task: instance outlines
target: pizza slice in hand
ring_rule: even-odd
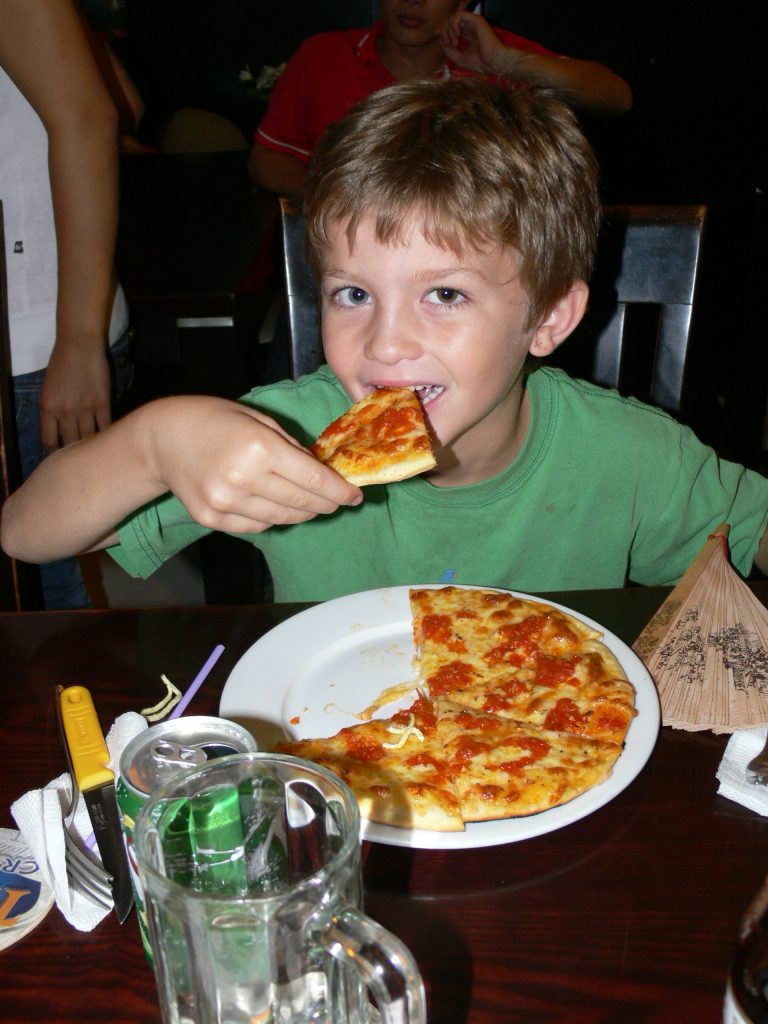
[[[357,486],[395,482],[425,472],[436,465],[430,438],[417,396],[408,388],[380,388],[356,403],[345,413],[326,427],[310,449],[315,457],[335,470],[348,481]]]

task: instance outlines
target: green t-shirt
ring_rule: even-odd
[[[768,480],[735,464],[721,461],[688,430],[663,412],[594,385],[572,379],[559,370],[540,366],[527,377],[532,422],[523,448],[510,467],[488,480],[461,487],[437,487],[421,476],[396,484],[366,487],[364,504],[302,523],[242,536],[263,551],[273,577],[277,601],[316,601],[384,586],[449,582],[507,588],[526,592],[619,587],[629,578],[641,584],[675,584],[714,528],[725,521],[731,524],[729,540],[733,562],[741,572],[748,573],[768,519]],[[208,531],[192,521],[177,498],[166,496],[138,511],[121,525],[112,556],[132,574],[145,578],[171,556]],[[326,367],[309,376],[255,390],[242,400],[270,414],[303,443],[311,443],[324,426],[348,408],[351,402],[330,370]]]

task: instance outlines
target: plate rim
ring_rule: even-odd
[[[414,583],[373,589],[340,596],[301,610],[270,629],[244,651],[231,670],[222,690],[219,707],[220,716],[231,718],[256,717],[289,732],[291,724],[283,718],[282,705],[300,667],[290,670],[302,648],[295,643],[280,646],[294,634],[301,635],[303,625],[309,620],[318,630],[327,619],[339,629],[353,629],[344,613],[357,608],[365,612],[367,604],[380,615],[395,609],[411,589],[443,589],[450,585],[465,590],[492,590],[561,610],[600,632],[602,641],[614,653],[635,689],[637,713],[630,724],[624,749],[608,779],[568,802],[533,815],[478,823],[467,823],[463,832],[437,832],[415,829],[404,829],[365,820],[361,824],[361,838],[394,846],[429,849],[465,849],[514,843],[547,834],[587,817],[617,797],[640,774],[653,752],[661,725],[661,712],[657,690],[648,670],[629,645],[594,619],[562,603],[519,591],[475,585]],[[268,700],[245,708],[234,697],[250,672],[249,661],[270,655],[273,647],[277,649],[281,665],[285,663],[285,650],[289,652],[286,678],[281,687],[272,685],[267,693],[260,694]],[[396,620],[389,618],[381,622],[359,623],[369,627]],[[408,605],[407,621],[412,623]]]

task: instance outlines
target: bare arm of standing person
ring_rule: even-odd
[[[585,113],[599,117],[615,117],[626,113],[632,106],[632,94],[629,85],[609,68],[600,62],[534,53],[506,45],[482,16],[461,10],[450,19],[441,35],[441,41],[445,54],[460,67],[471,68],[485,74],[494,74],[532,85],[545,86],[558,90],[566,102]]]
[[[110,386],[106,351],[108,327],[114,291],[113,265],[118,209],[117,114],[94,59],[85,30],[72,0],[0,0],[0,63],[39,116],[48,134],[50,178],[57,243],[58,286],[55,345],[45,377],[41,401],[41,429],[44,448],[51,450],[107,427],[110,421]]]
[[[4,504],[0,524],[0,543],[9,555],[31,562],[42,562],[106,546],[115,541],[114,530],[123,519],[144,504],[170,491],[176,495],[195,520],[208,528],[236,532],[260,532],[276,524],[294,524],[363,500],[360,490],[320,463],[270,417],[245,405],[214,397],[178,396],[147,403],[103,431],[51,454]]]
[[[307,163],[298,158],[287,153],[270,150],[256,142],[252,146],[249,156],[249,172],[252,179],[264,189],[292,199],[302,199],[307,171]]]

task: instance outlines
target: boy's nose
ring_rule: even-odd
[[[422,353],[422,346],[415,331],[409,328],[404,318],[381,318],[371,325],[371,329],[365,344],[365,355],[368,360],[386,365],[393,365],[404,360],[414,360]]]

